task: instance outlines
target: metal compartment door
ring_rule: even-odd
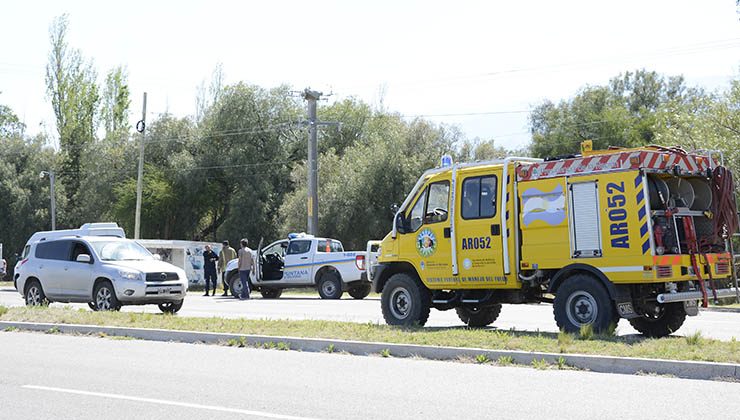
[[[592,257],[599,257],[602,255],[601,238],[601,230],[599,216],[599,208],[598,185],[596,181],[582,182],[570,184],[570,202],[572,210],[571,215],[571,245],[573,258]]]

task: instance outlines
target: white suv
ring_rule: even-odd
[[[101,236],[79,236],[75,235],[49,238],[29,243],[24,251],[24,259],[18,262],[16,288],[24,297],[27,305],[43,305],[50,301],[88,303],[93,310],[119,310],[122,305],[157,304],[162,312],[173,313],[180,311],[188,288],[187,276],[183,270],[171,264],[160,261],[141,245],[132,240],[119,237]]]

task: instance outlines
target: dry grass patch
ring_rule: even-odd
[[[160,314],[80,311],[66,308],[39,308],[19,307],[0,309],[0,320],[146,328],[294,337],[315,338],[456,347],[560,353],[573,353],[683,360],[740,363],[740,346],[736,340],[722,341],[698,336],[651,339],[635,336],[619,336],[576,334],[512,331],[490,329],[446,328],[399,328],[371,323],[360,324],[356,323],[315,320],[258,320],[211,318],[193,318]],[[274,348],[286,349],[284,345],[277,343]]]

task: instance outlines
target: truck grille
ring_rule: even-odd
[[[179,278],[176,272],[159,272],[155,273],[146,273],[146,282],[160,282],[172,280],[178,280]]]
[[[658,279],[659,278],[672,277],[673,273],[672,266],[668,265],[669,266],[656,266],[656,271]]]

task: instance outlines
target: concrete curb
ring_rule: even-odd
[[[633,374],[644,373],[675,376],[680,378],[710,380],[725,379],[740,380],[740,364],[682,361],[573,354],[566,354],[469,348],[445,347],[351,341],[341,340],[218,333],[83,325],[0,321],[0,331],[10,328],[16,328],[20,330],[48,332],[49,330],[69,334],[104,334],[110,336],[123,336],[152,341],[217,344],[225,344],[232,340],[237,340],[250,347],[261,347],[267,344],[285,343],[292,350],[315,352],[326,352],[328,347],[333,344],[333,352],[344,352],[355,355],[372,355],[387,351],[394,357],[419,357],[436,360],[456,360],[484,355],[490,360],[495,361],[502,357],[510,358],[514,364],[531,365],[533,360],[544,360],[556,366],[562,357],[566,365],[580,369],[603,373]]]

